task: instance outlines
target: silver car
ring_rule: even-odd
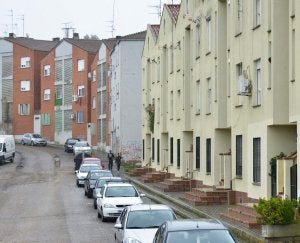
[[[21,143],[24,145],[29,145],[34,146],[36,145],[45,146],[47,145],[47,141],[43,138],[42,138],[40,134],[29,133],[25,133],[27,134],[24,134],[21,140]]]
[[[115,233],[115,241],[120,243],[121,242],[151,243],[159,226],[166,221],[171,221],[177,219],[172,209],[165,205],[159,204],[141,204],[139,205],[135,205],[129,206],[124,209],[119,217],[116,222],[115,227],[117,230]]]
[[[91,148],[91,147],[87,141],[77,141],[73,146],[73,154],[76,155],[80,153],[86,153],[90,154],[92,153]]]

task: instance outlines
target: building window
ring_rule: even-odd
[[[30,81],[28,80],[21,80],[21,91],[30,91]]]
[[[242,135],[237,135],[236,138],[236,176],[241,177],[242,177]]]
[[[206,102],[207,100],[206,104],[207,102],[206,107],[206,114],[211,114],[212,108],[212,93],[211,78],[207,78],[207,93]]]
[[[237,96],[236,105],[238,106],[242,105],[242,101],[241,92],[243,92],[244,86],[243,69],[243,67],[242,62],[236,65],[236,84]]]
[[[157,61],[157,82],[160,82],[160,77],[161,73],[160,66],[160,59],[158,56]]]
[[[44,92],[44,100],[50,100],[50,89],[45,89]]]
[[[157,164],[161,163],[160,162],[160,139],[157,139]]]
[[[143,138],[142,143],[142,147],[143,145],[142,150],[143,148],[142,153],[142,158],[144,161],[145,157],[145,141]]]
[[[56,86],[55,93],[55,98],[58,99],[62,99],[62,90],[61,86],[57,87]]]
[[[174,65],[174,47],[172,44],[170,47],[170,53],[169,51],[170,55],[169,53],[170,62],[169,60],[170,68],[169,66],[170,72],[171,73],[173,73]]]
[[[19,104],[18,107],[18,114],[21,115],[29,115],[30,113],[30,104]]]
[[[170,94],[170,119],[173,119],[174,109],[174,100],[173,91],[171,91]]]
[[[85,93],[85,89],[84,85],[80,85],[79,87],[78,85],[78,97],[84,97]]]
[[[196,101],[195,108],[195,114],[200,114],[201,102],[201,93],[200,84],[200,80],[197,80],[196,83],[195,96],[196,94],[195,101]]]
[[[45,126],[50,125],[50,114],[41,114],[41,125]]]
[[[195,153],[196,161],[196,170],[200,170],[200,137],[196,137],[196,155]]]
[[[243,0],[237,0],[236,3],[237,4],[236,9],[236,35],[240,34],[242,30],[242,24],[243,4]]]
[[[152,138],[152,149],[151,147],[152,151],[152,161],[154,161],[155,157],[155,140],[156,139]]]
[[[82,111],[78,111],[76,116],[77,122],[78,123],[84,123],[84,112]]]
[[[295,56],[295,29],[293,29],[292,32],[292,38],[291,42],[292,40],[291,46],[292,44],[291,49],[291,81],[294,81],[295,79],[295,63],[296,65]],[[271,66],[271,61],[270,64]]]
[[[209,138],[210,139],[206,139],[206,172],[207,174],[211,174],[211,139]]]
[[[177,139],[177,168],[180,168],[180,162],[181,164],[180,157],[180,148],[181,150],[180,145],[180,139]]]
[[[158,98],[157,101],[157,114],[156,115],[157,121],[156,121],[158,125],[160,122],[160,98]]]
[[[93,70],[92,77],[93,82],[97,81],[96,80],[96,70]]]
[[[78,72],[83,71],[84,71],[85,60],[84,59],[80,59],[79,61],[78,59]]]
[[[21,57],[21,68],[29,68],[30,66],[30,57]]]
[[[260,183],[261,179],[261,139],[259,138],[253,138],[253,182],[256,183]]]
[[[181,110],[182,112],[181,105],[181,94],[180,90],[177,90],[177,102],[176,115],[176,119],[179,120],[180,120]]]
[[[212,36],[211,25],[211,18],[210,16],[206,18],[207,34],[207,54],[209,54],[210,53],[212,48],[211,43],[212,39],[211,34]]]
[[[254,76],[254,97],[253,95],[254,103],[253,101],[255,107],[256,106],[261,105],[262,97],[261,80],[261,60],[259,59],[254,62],[255,73]]]
[[[201,39],[200,24],[197,24],[196,26],[195,41],[196,48],[195,49],[195,58],[201,57],[200,56],[200,49],[201,45],[200,44]]]
[[[49,76],[50,74],[50,65],[45,65],[44,68],[44,76]]]
[[[92,109],[96,109],[96,98],[94,95],[92,98]]]
[[[171,137],[170,140],[170,163],[172,166],[174,162],[173,155],[174,151],[173,144],[173,137]]]
[[[261,25],[261,0],[253,0],[254,2],[254,27],[257,27]]]

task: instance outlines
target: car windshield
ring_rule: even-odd
[[[126,228],[130,229],[145,228],[157,228],[164,222],[168,220],[173,220],[175,219],[174,214],[170,211],[172,210],[138,210],[136,211],[131,211],[128,215],[127,223]]]
[[[77,140],[70,139],[69,141],[68,139],[68,143],[70,144],[74,144],[79,141]]]
[[[90,160],[86,160],[85,163],[94,164],[100,164],[100,160],[94,160],[88,159]]]
[[[110,182],[119,182],[123,180],[120,178],[112,178],[110,179],[100,179],[97,184],[97,188],[102,188],[105,183],[109,181]],[[105,176],[106,178],[106,175]]]
[[[84,173],[85,172],[89,172],[91,170],[99,170],[100,169],[99,166],[83,166],[79,169],[81,170],[79,171]]]
[[[101,177],[106,177],[113,176],[111,172],[109,171],[105,172],[107,171],[103,172],[105,171],[101,172],[95,172],[91,174],[91,179],[94,180],[95,180]]]
[[[138,193],[137,192],[133,186],[112,186],[107,188],[105,194],[106,197],[137,197],[138,195]]]
[[[41,135],[37,134],[33,134],[33,138],[41,138]]]
[[[87,147],[90,145],[86,142],[76,142],[75,146],[76,144],[76,147]]]
[[[227,243],[233,243],[235,242],[230,234],[228,230],[219,230],[215,229],[217,230],[195,230],[179,231],[169,232],[167,236],[167,239],[166,243],[186,243],[197,242],[201,242],[220,243],[218,242]]]

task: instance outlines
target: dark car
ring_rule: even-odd
[[[83,159],[89,157],[91,157],[91,154],[87,153],[81,153],[77,154],[74,158],[75,167],[75,171],[79,169],[81,164],[82,164]]]
[[[89,198],[91,198],[93,195],[93,189],[95,188],[95,184],[98,179],[102,177],[111,177],[113,176],[110,170],[92,170],[90,171],[89,171],[86,178],[85,177],[84,186],[84,194]]]
[[[77,138],[68,138],[65,143],[64,146],[64,151],[67,152],[73,152],[73,147],[76,142],[80,140]]]
[[[220,243],[218,242],[227,243],[234,243],[236,242],[232,236],[227,228],[220,222],[216,220],[210,219],[197,219],[193,220],[183,220],[167,221],[161,225],[157,231],[153,240],[153,243],[180,243],[201,242],[205,242]]]

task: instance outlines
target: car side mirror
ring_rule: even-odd
[[[142,193],[140,193],[140,197],[146,197],[146,194]]]
[[[113,226],[117,229],[123,229],[123,227],[121,223],[118,223]]]
[[[75,171],[76,175],[79,171],[77,170]]]

